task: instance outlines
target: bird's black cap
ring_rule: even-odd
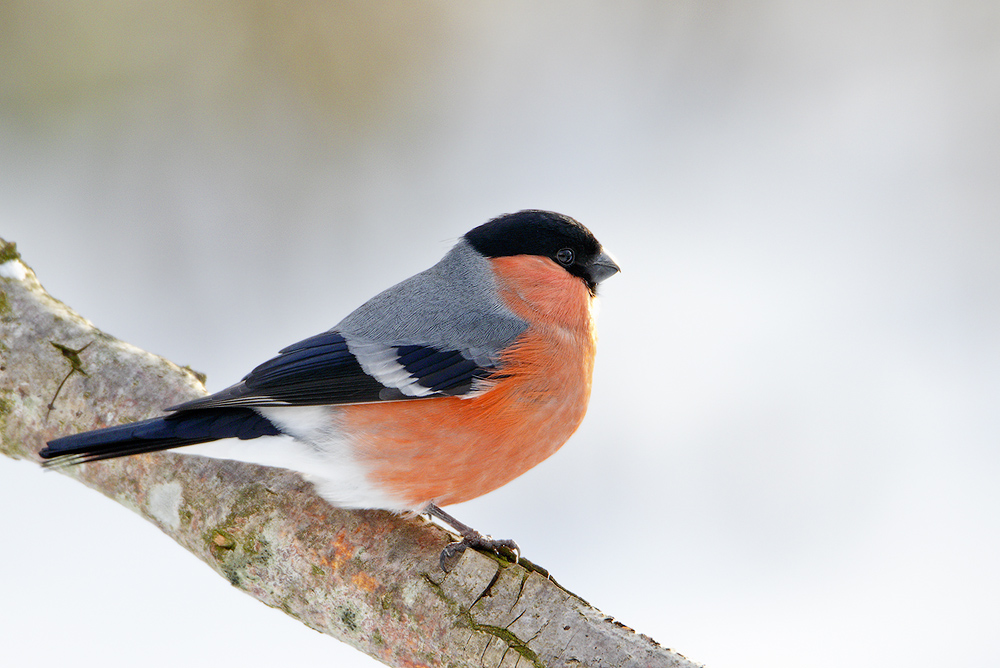
[[[551,257],[561,249],[569,247],[586,255],[595,255],[601,253],[601,245],[588,229],[573,218],[557,213],[539,210],[525,210],[516,213],[499,216],[467,233],[465,237],[477,251],[490,258],[518,255],[536,255]]]
[[[538,210],[525,210],[516,213],[499,216],[467,233],[464,238],[481,254],[490,258],[520,255],[535,255],[550,258],[562,266],[570,273],[583,279],[593,292],[597,283],[620,270],[603,250],[600,243],[586,227],[571,217],[554,212]]]

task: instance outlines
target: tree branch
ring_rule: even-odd
[[[438,567],[438,554],[451,537],[437,525],[380,511],[349,511],[329,507],[298,475],[281,470],[165,452],[89,464],[60,470],[143,516],[238,587],[263,602],[392,666],[481,666],[552,665],[693,667],[697,665],[609,618],[557,584],[531,563],[514,564],[469,549],[447,574]],[[37,453],[47,440],[61,435],[159,415],[163,407],[206,394],[198,374],[107,335],[47,293],[10,244],[0,239],[0,452],[14,458],[38,460]]]

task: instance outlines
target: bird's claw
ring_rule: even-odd
[[[460,522],[435,504],[431,503],[425,508],[428,514],[445,522],[462,537],[461,541],[451,543],[442,550],[439,560],[442,570],[446,572],[450,569],[469,546],[490,551],[518,563],[520,556],[520,549],[515,541],[508,539],[495,539],[490,536],[485,536],[471,527]]]
[[[439,560],[442,570],[447,572],[468,547],[484,549],[509,559],[513,557],[514,563],[518,563],[521,552],[517,543],[510,539],[497,539],[474,532],[475,533],[464,534],[462,540],[451,543],[442,550]]]
[[[464,552],[467,546],[463,541],[458,541],[447,545],[441,552],[439,558],[439,564],[442,571],[447,572],[451,570],[459,558]]]

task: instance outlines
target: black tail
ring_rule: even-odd
[[[166,416],[63,437],[51,441],[38,454],[49,461],[45,465],[75,464],[167,449],[233,437],[244,440],[281,433],[270,421],[249,408],[213,408],[178,412]]]

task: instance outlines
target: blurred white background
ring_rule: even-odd
[[[376,292],[436,262],[458,236],[494,215],[524,208],[550,208],[578,218],[617,256],[625,272],[603,285],[600,352],[589,418],[564,450],[511,485],[452,511],[482,531],[518,539],[526,555],[602,610],[711,668],[985,665],[1000,664],[1000,483],[1000,4],[967,0],[866,0],[821,5],[783,2],[285,3],[6,2],[0,5],[0,236],[14,241],[50,292],[120,339],[208,373],[210,391],[220,390],[287,344],[325,329]],[[250,599],[136,516],[88,489],[27,462],[0,461],[0,643],[9,666],[375,665],[374,661]]]

